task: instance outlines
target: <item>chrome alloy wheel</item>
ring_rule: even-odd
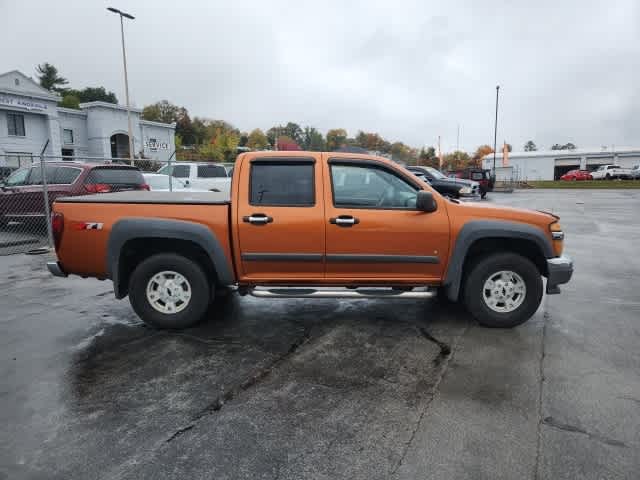
[[[185,309],[189,303],[192,292],[191,285],[184,276],[174,271],[163,271],[156,274],[149,280],[146,290],[146,295],[148,303],[157,311],[164,314],[173,314],[178,313]]]
[[[485,281],[483,289],[483,298],[486,305],[492,310],[499,313],[509,313],[515,311],[523,302],[526,296],[526,286],[522,277],[517,273],[510,271],[500,271],[493,274]]]

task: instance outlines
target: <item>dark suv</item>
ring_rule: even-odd
[[[457,178],[472,180],[478,182],[480,186],[481,197],[485,199],[487,192],[488,192],[493,190],[494,180],[491,174],[491,171],[478,168],[467,168],[454,173]]]
[[[126,190],[149,190],[141,173],[136,167],[114,164],[82,163],[70,161],[66,162],[46,162],[45,167],[49,206],[60,196],[75,196]],[[23,221],[44,219],[45,214],[41,164],[37,163],[31,166],[17,170],[4,180],[0,186],[0,226],[4,226],[10,221]]]

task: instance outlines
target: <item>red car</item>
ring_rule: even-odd
[[[74,196],[125,190],[149,190],[140,171],[134,167],[118,164],[81,163],[70,161],[64,162],[46,162],[45,170],[48,187],[48,198],[50,207],[56,198],[63,196]],[[7,177],[0,187],[0,226],[4,226],[10,221],[21,221],[44,219],[45,215],[41,165],[37,162],[31,166],[17,170]]]
[[[560,177],[560,180],[565,181],[575,181],[594,180],[590,172],[586,170],[571,170]]]

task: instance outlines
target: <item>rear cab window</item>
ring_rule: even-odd
[[[227,178],[227,172],[223,165],[197,165],[197,178],[218,178],[222,177]]]
[[[253,160],[251,164],[250,177],[249,204],[257,206],[292,206],[307,207],[315,205],[315,188],[314,165],[313,159],[300,159],[272,160]]]
[[[91,169],[84,183],[93,184],[106,184],[116,186],[138,186],[145,183],[142,173],[139,170],[132,168],[100,167]]]

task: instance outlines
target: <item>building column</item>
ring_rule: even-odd
[[[580,170],[587,170],[587,158],[586,156],[582,156],[580,160]]]
[[[61,150],[62,146],[60,127],[59,121],[57,116],[47,116],[49,144],[44,154],[59,156],[63,155]],[[41,152],[37,152],[38,154]]]

